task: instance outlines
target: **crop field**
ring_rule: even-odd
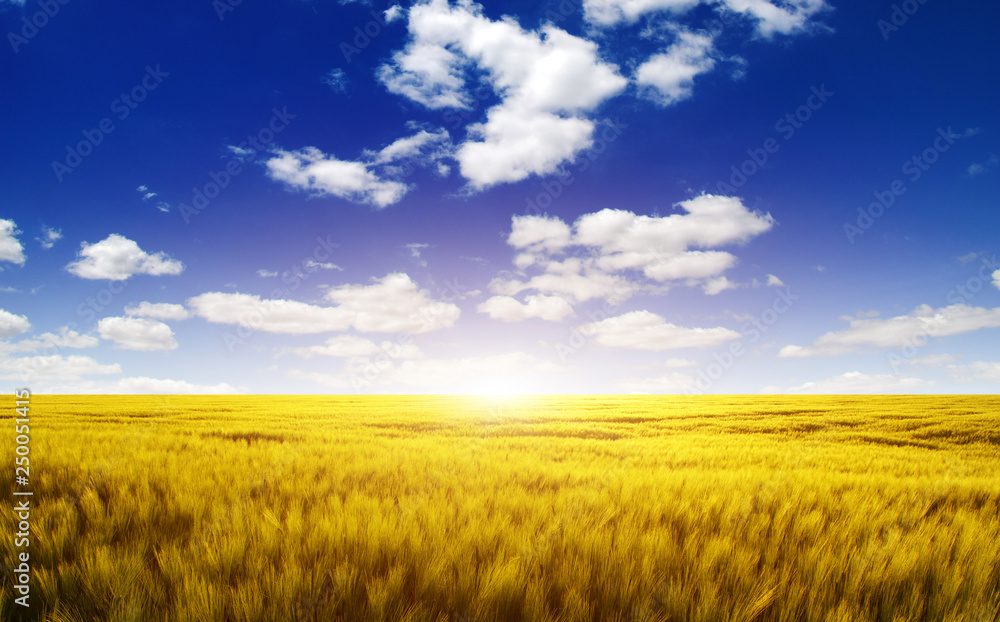
[[[283,396],[32,396],[31,608],[13,604],[14,513],[4,509],[2,619],[175,621],[313,620],[442,622],[848,621],[999,621],[1000,613],[1000,398],[991,396],[779,397],[529,397],[491,400],[465,397]],[[4,476],[0,491],[9,501],[16,486]],[[3,461],[14,464],[13,445],[3,442]]]

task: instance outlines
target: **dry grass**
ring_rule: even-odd
[[[770,398],[546,397],[493,402],[443,397],[34,397],[32,403],[33,570],[32,615],[44,620],[302,620],[476,622],[511,621],[941,621],[995,622],[1000,619],[1000,403],[997,397],[866,397]],[[5,562],[0,618],[15,619],[9,563]],[[15,531],[10,511],[1,514],[4,534]],[[11,477],[0,480],[0,494],[11,499]],[[4,560],[13,554],[11,537],[3,537]],[[13,463],[12,447],[5,443],[4,460]]]

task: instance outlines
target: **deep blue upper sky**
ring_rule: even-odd
[[[599,0],[487,3],[433,1],[398,5],[290,0],[232,5],[224,0],[107,7],[81,2],[0,2],[3,142],[0,194],[0,373],[10,385],[55,392],[829,392],[996,392],[1000,377],[999,146],[996,84],[1000,6],[985,2],[864,3],[833,0]]]

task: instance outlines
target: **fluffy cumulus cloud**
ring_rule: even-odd
[[[394,359],[400,359],[423,358],[423,353],[417,346],[411,343],[394,343],[390,341],[383,341],[379,344],[356,335],[338,335],[327,340],[321,345],[285,349],[282,353],[291,353],[307,359],[318,356],[347,358],[366,357],[382,354]]]
[[[598,344],[609,347],[651,351],[660,351],[672,349],[714,347],[741,337],[740,333],[723,327],[705,328],[687,328],[668,323],[663,317],[648,311],[633,311],[622,315],[583,325],[579,329],[581,334],[593,338]]]
[[[757,30],[764,38],[777,34],[789,34],[809,28],[812,17],[829,7],[824,0],[722,0],[714,3],[703,0],[583,0],[586,19],[593,24],[606,27],[625,22],[633,22],[642,16],[655,13],[661,14],[667,19],[672,19],[700,5],[708,5],[727,15],[741,15],[755,22]]]
[[[560,251],[571,243],[572,237],[572,228],[561,220],[555,217],[528,215],[513,218],[511,232],[508,238],[508,244],[517,249],[523,249],[535,252],[543,251],[552,252]]]
[[[653,55],[636,69],[635,78],[637,84],[646,89],[654,100],[660,104],[666,106],[688,98],[692,95],[694,79],[697,75],[711,71],[716,63],[711,56],[713,44],[711,36],[686,32],[680,32],[675,43],[664,52]]]
[[[851,319],[848,329],[827,333],[816,339],[811,346],[788,345],[780,350],[779,357],[805,357],[821,355],[837,355],[866,350],[882,350],[922,344],[927,338],[953,336],[990,328],[1000,327],[1000,307],[991,309],[960,304],[935,309],[927,305],[921,305],[908,314],[886,319],[874,318],[863,316]]]
[[[997,289],[1000,289],[1000,270],[997,270],[992,274],[993,284]]]
[[[935,386],[935,382],[915,377],[891,374],[879,375],[872,375],[859,372],[849,372],[841,375],[820,381],[809,382],[787,389],[788,393],[829,394],[859,394],[882,393],[910,393]]]
[[[450,137],[445,129],[434,132],[421,130],[413,135],[396,141],[379,151],[366,151],[360,160],[342,160],[324,153],[315,147],[306,147],[295,151],[277,150],[266,162],[268,174],[272,179],[285,183],[291,188],[321,196],[331,195],[353,202],[382,208],[400,201],[410,188],[398,179],[405,176],[416,166],[434,166],[439,173],[447,174],[448,166],[439,166],[444,158],[449,157],[453,150]]]
[[[24,264],[25,258],[23,251],[23,247],[20,241],[17,237],[21,232],[17,229],[13,220],[5,219],[0,219],[0,261],[4,261],[20,265]]]
[[[738,286],[721,275],[738,262],[735,255],[715,248],[744,243],[772,228],[775,223],[771,216],[747,209],[738,198],[710,195],[702,195],[677,204],[683,211],[663,217],[639,215],[626,210],[606,209],[581,216],[570,226],[559,218],[550,216],[514,216],[508,242],[517,253],[513,263],[519,272],[495,278],[489,286],[500,297],[514,297],[523,292],[533,292],[545,296],[559,296],[569,302],[582,302],[597,298],[619,303],[646,285],[636,280],[639,275],[657,287],[674,282],[702,285],[706,293],[713,294]],[[518,319],[518,311],[509,300],[502,299],[489,305],[506,310],[506,319]],[[560,304],[550,300],[547,307],[550,313]],[[536,299],[535,308],[541,310],[541,302]],[[525,312],[523,317],[538,317]]]
[[[258,296],[235,293],[210,292],[188,299],[187,304],[194,314],[211,322],[238,325],[254,330],[284,334],[310,334],[328,332],[340,332],[353,328],[361,332],[402,332],[414,334],[426,333],[452,326],[460,314],[460,309],[452,303],[433,300],[428,290],[422,290],[404,273],[392,273],[370,285],[347,284],[335,287],[327,291],[324,298],[334,306],[323,306],[289,300],[262,299]]]
[[[149,318],[159,320],[183,320],[190,317],[190,313],[183,305],[170,303],[152,303],[144,301],[135,306],[130,306],[125,309],[126,316]]]
[[[559,296],[528,295],[523,303],[510,296],[494,296],[478,306],[477,310],[488,315],[493,319],[510,322],[523,320],[531,318],[538,318],[550,321],[560,321],[575,314],[571,305],[566,299]]]
[[[364,162],[340,160],[333,156],[325,154],[315,147],[306,147],[296,151],[277,150],[275,156],[266,162],[269,176],[294,188],[320,195],[333,195],[353,202],[382,207],[398,202],[407,191],[407,185],[397,181],[382,179]]]
[[[112,234],[103,240],[94,244],[82,243],[77,260],[67,265],[66,269],[71,273],[82,278],[91,279],[124,280],[138,274],[159,275],[177,275],[183,271],[184,265],[179,261],[170,258],[163,252],[149,254],[142,250],[136,242],[118,234]]]
[[[98,332],[102,338],[113,342],[116,348],[131,350],[148,351],[169,350],[176,349],[178,345],[169,326],[159,321],[147,318],[133,317],[108,317],[100,320],[98,324]]]
[[[537,31],[524,30],[512,17],[494,21],[482,15],[482,7],[470,0],[459,0],[453,5],[446,0],[429,0],[416,3],[408,12],[409,43],[379,70],[379,78],[390,91],[432,109],[470,109],[473,99],[465,85],[473,68],[490,84],[501,101],[486,111],[485,121],[467,126],[468,139],[458,147],[456,155],[462,175],[476,188],[518,181],[532,175],[547,175],[591,145],[595,124],[587,115],[606,99],[622,91],[627,83],[614,66],[599,60],[596,43],[570,34],[550,24]]]
[[[24,333],[31,329],[31,325],[26,316],[16,314],[0,309],[0,339],[3,339]]]

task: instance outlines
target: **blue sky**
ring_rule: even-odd
[[[585,0],[491,3],[435,0],[406,4],[288,0],[257,4],[219,0],[105,8],[73,0],[1,1],[4,145],[0,192],[0,376],[12,386],[62,393],[933,393],[996,392],[1000,382],[999,144],[995,81],[1000,7],[988,2],[852,2],[833,0]]]

